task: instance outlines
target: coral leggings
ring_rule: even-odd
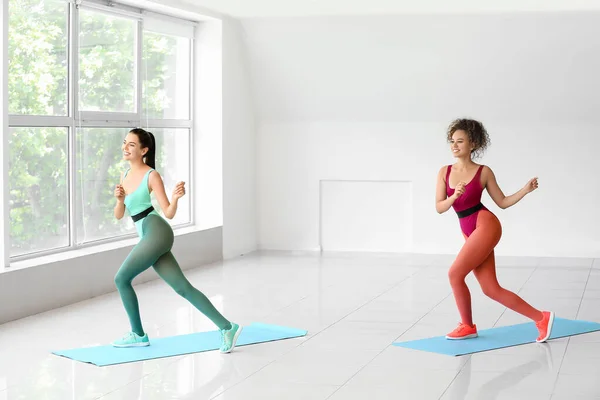
[[[495,265],[494,248],[500,240],[502,233],[500,222],[494,214],[487,210],[479,210],[477,217],[476,228],[468,237],[463,233],[466,241],[449,271],[449,279],[463,324],[473,325],[470,290],[465,282],[466,277],[472,270],[485,295],[507,307],[535,321],[542,320],[542,313],[527,303],[516,294],[501,287],[497,279]]]

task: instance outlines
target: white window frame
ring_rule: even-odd
[[[68,247],[64,247],[32,252],[16,256],[10,256],[9,196],[7,190],[3,191],[3,211],[5,224],[3,237],[4,263],[7,268],[11,261],[29,259],[136,237],[136,232],[81,243],[77,243],[75,180],[76,176],[76,131],[81,128],[140,127],[163,128],[189,128],[189,180],[194,181],[194,160],[192,156],[192,145],[194,134],[193,124],[194,93],[190,90],[189,107],[189,119],[148,119],[144,117],[142,99],[143,81],[142,58],[144,19],[164,19],[165,23],[159,33],[188,38],[190,42],[189,73],[190,87],[194,88],[194,30],[197,23],[115,3],[111,1],[103,3],[92,0],[76,1],[69,1],[68,13],[67,36],[68,77],[67,82],[68,112],[66,116],[12,115],[8,114],[8,87],[3,85],[3,98],[2,107],[8,120],[7,127],[68,127],[68,172],[67,176],[68,198]],[[131,19],[137,21],[136,44],[136,79],[135,99],[136,109],[134,113],[78,111],[78,69],[79,9],[83,9]],[[195,203],[192,189],[189,193],[190,214],[188,223],[173,225],[174,230],[195,225]],[[9,134],[2,134],[4,163],[2,170],[5,182],[8,182],[8,148]],[[8,14],[3,12],[3,54],[8,50]],[[8,66],[7,57],[3,57],[3,82],[8,83]],[[165,27],[174,26],[180,25],[175,33],[164,32]],[[7,0],[2,5],[4,11],[8,9]]]
[[[0,52],[2,56],[0,76],[0,128],[1,150],[0,159],[1,163],[0,167],[0,171],[4,184],[0,186],[0,200],[2,204],[1,210],[2,214],[2,221],[0,221],[0,251],[2,266],[7,268],[10,264],[10,239],[9,198],[8,181],[9,177],[8,168],[9,152],[8,148],[9,136],[8,129],[9,125],[8,110],[8,30],[9,14],[8,1],[3,0],[0,4]]]

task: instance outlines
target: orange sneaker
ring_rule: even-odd
[[[536,326],[539,331],[539,335],[535,342],[539,343],[544,342],[550,337],[554,320],[554,312],[542,311],[543,316],[542,320],[535,322]]]
[[[446,335],[446,339],[455,340],[460,340],[465,339],[474,338],[478,337],[476,325],[474,324],[471,326],[467,324],[463,324],[462,321],[455,330],[450,333]]]

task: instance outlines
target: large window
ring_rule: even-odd
[[[36,254],[59,251],[136,234],[130,218],[116,221],[113,215],[114,200],[113,191],[127,165],[122,159],[121,141],[132,127],[142,127],[154,133],[158,146],[156,169],[162,174],[169,200],[175,183],[182,181],[189,183],[191,166],[190,151],[193,132],[191,118],[192,24],[122,6],[106,7],[88,0],[79,6],[63,0],[9,0],[9,83],[10,167],[9,172],[11,257],[30,257]],[[177,216],[169,222],[176,227],[192,223],[191,189],[187,195],[180,200]]]

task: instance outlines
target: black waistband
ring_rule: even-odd
[[[150,206],[150,207],[143,211],[131,217],[134,222],[136,222],[144,218],[154,210],[153,206]]]
[[[481,203],[478,204],[465,210],[464,210],[457,212],[457,214],[459,218],[464,218],[482,209],[483,208],[483,204]]]

